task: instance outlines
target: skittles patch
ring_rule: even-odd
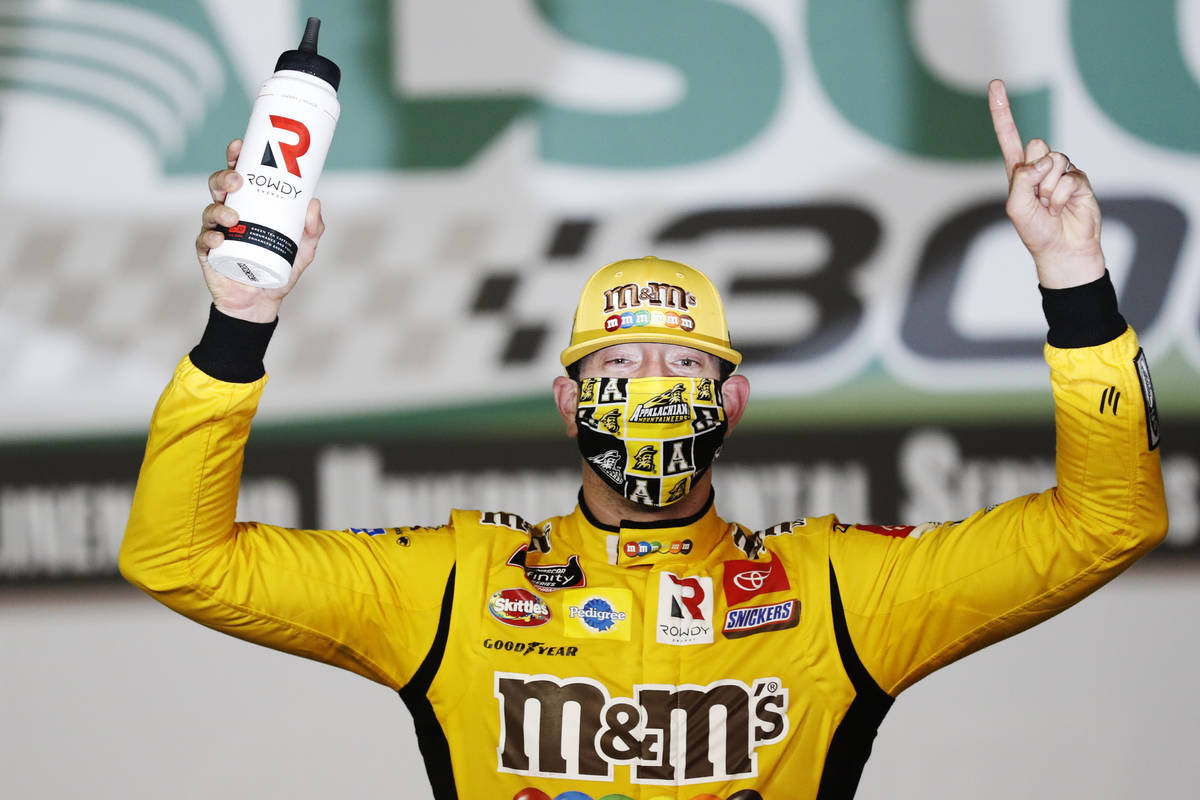
[[[550,607],[540,598],[529,591],[521,588],[510,588],[497,591],[488,599],[487,607],[494,619],[505,625],[524,628],[540,626],[549,621],[551,617]]]

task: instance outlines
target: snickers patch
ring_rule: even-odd
[[[722,632],[726,638],[740,638],[754,634],[791,628],[798,625],[800,613],[800,601],[793,599],[777,603],[759,606],[731,609],[726,612]]]

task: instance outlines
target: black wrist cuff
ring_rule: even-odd
[[[217,380],[234,383],[251,383],[266,374],[263,359],[269,342],[278,322],[278,318],[268,323],[248,322],[220,313],[213,304],[210,308],[208,323],[200,341],[189,354],[192,363],[199,369]]]
[[[1126,329],[1127,323],[1119,312],[1115,290],[1107,269],[1102,277],[1090,283],[1062,289],[1048,289],[1039,286],[1042,296],[1043,311],[1049,326],[1047,342],[1056,348],[1079,348],[1103,344],[1120,336]]]

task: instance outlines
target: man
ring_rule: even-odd
[[[215,305],[202,341],[181,364],[157,407],[120,561],[125,577],[174,609],[233,635],[353,670],[397,690],[412,711],[435,796],[524,800],[655,797],[757,800],[852,797],[878,725],[898,692],[943,665],[1055,614],[1105,583],[1159,542],[1166,528],[1152,388],[1136,338],[1120,316],[1099,243],[1100,213],[1086,176],[1039,139],[1022,146],[1001,81],[989,87],[989,102],[1010,181],[1009,216],[1035,261],[1049,327],[1047,351],[1056,403],[1058,487],[975,513],[961,522],[904,526],[850,526],[830,516],[792,519],[759,532],[722,520],[714,510],[710,466],[746,407],[750,389],[730,344],[717,291],[701,273],[675,262],[643,257],[598,270],[584,287],[554,393],[558,409],[582,453],[582,488],[575,512],[532,525],[507,510],[453,511],[445,527],[308,532],[234,520],[243,445],[265,380],[262,359],[280,303],[312,258],[323,226],[314,202],[290,286],[276,292],[237,285],[204,268]],[[196,246],[201,262],[237,215],[220,202],[239,179],[226,169],[209,179],[214,198]],[[1130,400],[1113,409],[1100,401],[1114,389]]]

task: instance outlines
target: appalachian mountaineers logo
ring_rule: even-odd
[[[595,419],[596,423],[602,428],[613,434],[617,434],[620,429],[620,410],[614,408],[603,416]]]
[[[676,502],[682,498],[686,492],[688,485],[688,481],[686,477],[677,482],[671,490],[666,501],[668,504]]]
[[[660,423],[675,423],[689,420],[692,416],[690,404],[682,397],[686,386],[682,383],[678,383],[673,387],[639,405],[629,417],[629,422]]]
[[[611,409],[600,417],[595,417],[595,409],[588,407],[580,407],[577,421],[582,426],[598,432],[607,432],[614,435],[619,435],[621,428],[621,410],[617,408]]]
[[[633,470],[651,472],[656,472],[655,457],[659,451],[653,445],[647,444],[642,447],[634,456]]]
[[[620,454],[618,450],[611,449],[600,455],[588,457],[588,461],[592,463],[606,475],[615,483],[622,483],[625,477],[620,465]]]

